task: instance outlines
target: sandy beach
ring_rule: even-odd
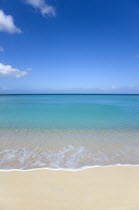
[[[116,166],[112,167],[104,167],[92,168],[79,171],[59,171],[43,169],[42,170],[22,171],[0,171],[0,209],[3,210],[41,210],[45,209],[52,210],[76,210],[78,209],[85,210],[139,210],[139,166]]]

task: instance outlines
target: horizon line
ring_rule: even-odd
[[[139,93],[0,93],[0,95],[139,95]]]

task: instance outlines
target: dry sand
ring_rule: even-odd
[[[137,166],[128,167],[118,166],[113,167],[103,167],[87,169],[80,171],[56,171],[44,169],[43,170],[25,171],[27,172],[20,171],[0,172],[0,210],[139,210],[139,167]]]

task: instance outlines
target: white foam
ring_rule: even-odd
[[[4,172],[19,171],[24,172],[33,171],[44,170],[59,171],[73,171],[73,172],[85,170],[93,168],[102,168],[117,167],[139,167],[139,164],[132,164],[134,165],[128,164],[116,164],[114,165],[108,165],[104,166],[102,165],[86,166],[79,168],[76,169],[72,168],[49,168],[51,167],[40,168],[24,169],[0,169],[0,172]]]
[[[82,134],[72,132],[71,134],[66,132],[57,133],[49,132],[43,132],[41,133],[37,131],[22,131],[15,133],[11,131],[10,132],[6,130],[6,132],[2,131],[0,142],[0,169],[5,170],[22,169],[20,170],[42,169],[40,168],[55,170],[81,170],[85,168],[94,167],[103,167],[115,165],[119,164],[124,165],[135,165],[139,163],[139,144],[138,135],[133,136],[133,132],[129,132],[127,133],[123,132],[119,133],[119,132],[112,133],[107,131],[107,135],[99,133],[86,133]],[[126,137],[128,139],[126,142]]]

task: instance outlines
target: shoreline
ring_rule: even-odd
[[[17,171],[22,172],[37,171],[45,170],[52,171],[60,171],[75,172],[82,171],[95,168],[106,168],[121,167],[139,167],[139,164],[116,164],[114,165],[98,165],[90,166],[86,166],[79,168],[75,169],[77,168],[73,169],[75,168],[52,168],[48,167],[40,168],[24,169],[0,169],[0,172],[13,172],[11,171],[19,172]]]
[[[76,171],[53,170],[45,169],[40,169],[28,171],[21,171],[17,170],[9,171],[0,171],[0,209],[5,210],[41,210],[45,209],[52,210],[76,210],[78,209],[85,210],[139,210],[139,201],[138,197],[139,193],[139,166],[115,166],[109,167],[101,167],[89,168],[84,170]]]
[[[0,169],[20,169],[22,170],[44,168],[52,170],[52,169],[73,170],[81,170],[85,168],[96,167],[96,166],[119,165],[119,164],[134,165],[139,164],[138,152],[139,146],[139,130],[125,131],[120,132],[116,130],[114,131],[97,131],[93,132],[87,131],[88,132],[80,131],[76,132],[50,131],[48,132],[23,130],[15,132],[6,130],[0,130]]]

